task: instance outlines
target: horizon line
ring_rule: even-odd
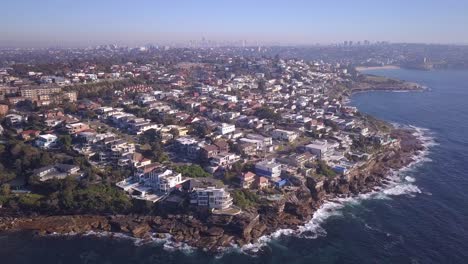
[[[353,41],[353,44],[348,46],[344,45],[345,41],[337,42],[298,43],[277,43],[273,42],[265,43],[258,42],[255,44],[250,43],[247,45],[243,45],[241,41],[212,41],[215,43],[192,44],[185,42],[154,43],[138,44],[122,44],[115,42],[87,45],[80,44],[74,45],[59,45],[61,44],[53,45],[34,45],[30,46],[22,45],[8,45],[2,46],[0,43],[0,49],[4,50],[11,49],[25,50],[30,49],[35,49],[39,50],[44,49],[78,49],[95,48],[97,47],[114,45],[120,48],[130,48],[155,47],[186,48],[191,48],[195,49],[206,48],[228,48],[232,47],[239,48],[275,47],[353,47],[366,47],[378,45],[431,45],[454,46],[468,46],[468,42],[402,42],[380,41],[372,41],[368,44],[358,43],[358,41]]]

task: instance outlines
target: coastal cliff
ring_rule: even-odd
[[[356,81],[354,82],[350,88],[350,91],[353,93],[357,92],[374,91],[421,91],[425,89],[425,87],[419,84],[413,82],[409,82],[385,77],[366,74],[363,74],[358,76]]]
[[[236,244],[240,246],[255,242],[261,237],[272,233],[279,229],[295,229],[307,222],[313,217],[315,211],[326,201],[338,197],[345,197],[368,192],[376,186],[383,184],[391,170],[396,170],[404,167],[411,163],[418,152],[424,149],[422,143],[408,130],[397,129],[393,131],[392,136],[396,141],[384,148],[345,176],[334,178],[318,178],[308,177],[304,178],[303,184],[293,191],[285,193],[282,198],[277,201],[258,205],[247,209],[241,214],[233,216],[216,215],[201,211],[188,214],[167,214],[154,216],[140,215],[112,215],[108,216],[90,215],[38,216],[17,216],[13,215],[0,217],[0,231],[12,231],[27,230],[36,232],[41,235],[50,234],[84,234],[91,231],[96,232],[108,232],[123,233],[133,237],[149,241],[155,236],[159,238],[169,238],[175,242],[182,242],[194,247],[203,248],[213,251]]]

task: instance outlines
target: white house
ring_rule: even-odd
[[[201,207],[207,207],[211,209],[216,209],[220,210],[227,209],[232,206],[233,202],[231,201],[233,200],[229,193],[223,188],[209,187],[204,188],[195,188],[195,191],[191,199],[191,203]]]
[[[22,123],[24,119],[23,116],[16,114],[8,114],[10,115],[6,115],[5,118],[8,124],[13,125],[17,125]]]
[[[281,164],[275,162],[275,160],[267,160],[257,163],[255,166],[255,172],[257,175],[266,177],[272,179],[280,177],[281,173]]]
[[[272,138],[277,140],[281,140],[290,142],[294,141],[297,137],[297,136],[296,132],[292,131],[289,131],[281,129],[276,129],[272,131]]]
[[[80,174],[80,169],[79,167],[75,165],[61,164],[55,164],[57,165],[53,165],[44,167],[37,169],[34,171],[34,175],[38,177],[40,181],[45,181],[51,179],[63,179],[71,175],[75,175],[79,176]]]
[[[335,142],[334,143],[326,141],[327,140],[314,140],[309,144],[305,146],[305,150],[311,153],[316,155],[319,159],[321,159],[325,158],[327,154],[337,147],[339,144]]]
[[[244,143],[248,143],[255,144],[257,150],[265,150],[269,147],[272,146],[272,138],[270,137],[265,137],[261,135],[255,134],[250,134],[246,135],[246,138],[239,139],[239,142]]]
[[[240,159],[240,157],[232,153],[227,153],[225,154],[219,154],[210,159],[211,164],[215,166],[227,166],[231,165],[236,162]]]
[[[218,128],[219,133],[222,135],[225,135],[234,132],[236,128],[234,124],[232,124],[222,123]]]
[[[40,148],[44,149],[48,149],[57,145],[58,141],[58,140],[57,136],[51,134],[48,134],[44,135],[39,135],[35,142],[35,145]]]
[[[151,174],[149,176],[145,181],[145,185],[152,187],[156,190],[164,193],[168,193],[169,192],[178,185],[182,183],[182,175],[179,173],[175,172],[171,170],[166,170],[164,171],[159,173]]]

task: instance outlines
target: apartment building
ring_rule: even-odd
[[[204,188],[196,188],[191,198],[191,203],[200,207],[207,207],[211,209],[223,210],[231,207],[233,203],[233,200],[229,193],[223,188],[209,187]]]

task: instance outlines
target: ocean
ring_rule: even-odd
[[[417,82],[429,88],[423,92],[376,92],[360,93],[353,96],[350,103],[366,113],[399,125],[415,127],[429,149],[410,166],[392,174],[390,183],[370,194],[328,202],[316,213],[312,221],[300,228],[300,232],[281,230],[271,236],[262,238],[260,243],[242,248],[227,249],[224,253],[214,254],[162,241],[146,244],[125,237],[111,238],[101,235],[36,237],[26,233],[0,234],[0,264],[17,263],[226,263],[421,263],[468,263],[468,71],[420,71],[397,69],[367,71],[373,74],[387,76]]]

